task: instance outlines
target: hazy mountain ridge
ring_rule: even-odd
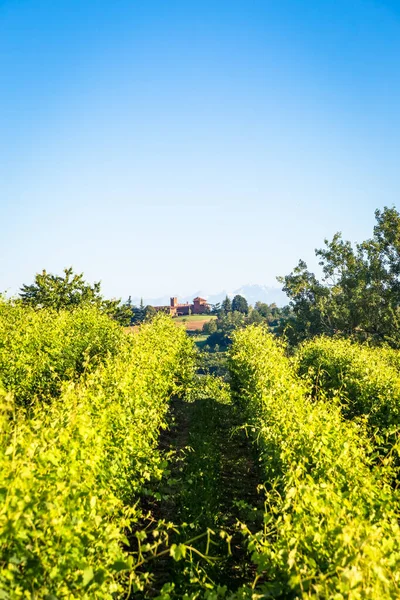
[[[253,305],[258,301],[270,304],[275,303],[279,306],[283,306],[288,303],[288,299],[285,293],[279,288],[256,284],[248,284],[229,292],[225,290],[215,294],[208,294],[201,290],[199,290],[189,295],[183,296],[178,296],[179,303],[191,302],[195,297],[199,296],[206,299],[211,304],[215,304],[224,300],[227,295],[231,299],[236,295],[241,295],[245,297],[249,304]],[[143,298],[144,306],[149,304],[154,306],[169,305],[170,301],[170,296],[165,295],[157,298]],[[131,302],[135,305],[139,305],[141,301],[141,297],[134,297]]]

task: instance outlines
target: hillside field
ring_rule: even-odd
[[[188,331],[201,331],[204,324],[208,322],[217,318],[216,316],[212,315],[192,315],[188,316],[185,316],[173,318],[175,323],[183,324]]]

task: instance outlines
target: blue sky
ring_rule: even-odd
[[[57,273],[70,264],[90,281],[101,280],[107,296],[185,294],[198,289],[211,293],[249,283],[276,285],[275,276],[289,273],[301,257],[315,268],[314,249],[339,229],[348,239],[361,241],[371,235],[376,207],[399,205],[400,175],[400,1],[191,0],[0,0],[0,289],[14,293],[44,268]]]

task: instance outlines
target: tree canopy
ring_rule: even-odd
[[[36,274],[34,283],[29,285],[24,284],[21,289],[20,296],[24,304],[28,304],[40,308],[53,308],[57,310],[64,308],[71,308],[86,303],[100,305],[103,300],[100,291],[100,282],[94,283],[92,286],[84,281],[83,274],[74,274],[72,268],[68,268],[63,270],[65,276],[54,275],[44,270],[40,273]]]
[[[240,295],[235,295],[232,301],[232,310],[235,311],[245,314],[245,315],[248,314],[249,309],[248,304],[246,298]]]
[[[83,274],[74,273],[72,267],[64,269],[63,276],[50,274],[45,270],[35,276],[34,283],[28,285],[24,284],[20,291],[20,297],[23,303],[32,306],[39,308],[51,308],[56,310],[67,309],[71,309],[86,304],[96,306],[103,312],[114,318],[122,324],[129,324],[131,316],[131,310],[128,303],[123,305],[119,299],[108,300],[104,299],[101,293],[101,285],[99,281],[91,285],[84,280]]]
[[[232,303],[227,294],[225,298],[222,302],[221,307],[221,308],[224,313],[227,313],[231,311],[232,309]]]
[[[394,208],[385,207],[383,211],[375,210],[376,224],[371,238],[363,242],[353,245],[348,241],[343,241],[341,233],[336,233],[331,241],[325,240],[325,247],[315,251],[322,269],[322,276],[319,280],[316,275],[308,270],[306,262],[300,260],[297,266],[289,275],[278,278],[290,299],[293,315],[287,332],[292,341],[298,342],[318,334],[355,336],[378,343],[385,342],[395,347],[400,347],[400,213]]]

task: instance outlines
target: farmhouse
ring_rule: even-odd
[[[171,297],[170,301],[170,305],[162,306],[156,306],[154,307],[156,311],[165,312],[173,316],[182,316],[194,314],[202,314],[206,313],[210,310],[210,306],[205,299],[198,297],[194,298],[193,303],[186,303],[182,304],[178,303],[177,297]]]

